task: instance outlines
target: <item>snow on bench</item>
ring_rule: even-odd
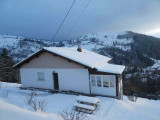
[[[97,105],[100,101],[98,98],[83,96],[78,96],[75,100],[78,102],[74,104],[75,109],[78,111],[82,112],[91,113],[89,114],[94,113],[92,112],[96,109]]]
[[[74,107],[76,107],[88,110],[94,111],[95,109],[95,107],[93,106],[88,105],[84,104],[76,103],[75,102]]]
[[[97,98],[84,96],[78,96],[76,99],[76,101],[80,102],[84,102],[94,104],[96,104],[100,102],[101,101]]]

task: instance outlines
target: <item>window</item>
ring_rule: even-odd
[[[44,73],[42,72],[38,72],[38,80],[42,80],[43,82],[44,78]]]
[[[101,87],[101,76],[97,76],[97,86],[100,87]]]
[[[107,76],[103,76],[103,87],[109,87],[109,82]]]
[[[91,76],[91,84],[92,86],[96,86],[95,77],[96,76]]]
[[[115,81],[114,77],[110,77],[110,87],[114,87],[115,85]]]

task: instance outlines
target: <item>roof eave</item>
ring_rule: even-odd
[[[123,72],[125,68],[125,65],[124,68],[121,72],[117,73],[119,72],[111,72],[101,71],[96,68],[91,69],[91,71],[99,72],[100,73],[105,74],[109,74],[118,75],[122,75]]]
[[[25,59],[14,65],[13,68],[19,68],[25,63],[31,59],[35,56],[44,51],[43,47],[42,49],[33,54]]]

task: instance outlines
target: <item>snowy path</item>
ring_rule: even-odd
[[[28,90],[21,90],[18,88],[14,88],[20,86],[19,84],[3,83],[4,85],[0,90],[0,120],[53,120],[61,120],[58,116],[58,114],[64,110],[73,108],[73,104],[75,103],[76,95],[60,94],[52,94],[48,92],[36,91],[37,95],[36,100],[45,99],[48,104],[47,105],[46,113],[33,112],[32,108],[26,104],[26,96],[32,91]],[[160,101],[151,100],[140,98],[137,99],[137,102],[133,102],[129,101],[128,100],[126,96],[124,96],[124,100],[123,101],[112,98],[102,97],[98,97],[96,98],[100,99],[100,103],[98,107],[95,112],[91,115],[88,115],[91,119],[96,120],[122,120],[120,119],[127,120],[159,120],[160,118]],[[6,96],[2,95],[7,91],[8,91],[8,96]]]

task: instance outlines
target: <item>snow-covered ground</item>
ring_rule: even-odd
[[[6,83],[1,83],[0,94],[0,120],[53,120],[61,120],[60,116],[58,114],[64,110],[67,109],[72,109],[75,102],[75,100],[77,96],[76,95],[62,94],[55,94],[47,92],[37,91],[35,91],[37,95],[36,98],[38,100],[46,100],[47,104],[46,112],[45,113],[37,112],[33,112],[33,109],[28,105],[27,104],[27,98],[26,98],[31,91],[32,90],[22,90],[18,88],[22,85],[18,84]],[[129,101],[128,100],[126,96],[124,96],[124,100],[123,101],[112,98],[102,97],[98,97],[96,98],[100,99],[100,103],[98,107],[95,112],[91,115],[88,115],[88,119],[99,120],[152,120],[159,120],[160,118],[160,101],[151,100],[140,98],[137,99],[137,102],[133,102]],[[5,94],[8,93],[8,95]]]

